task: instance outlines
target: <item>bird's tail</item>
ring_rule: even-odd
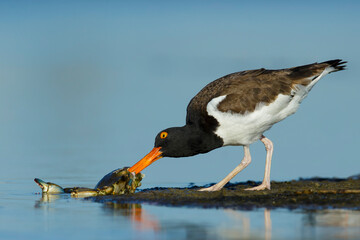
[[[347,63],[347,62],[340,59],[334,59],[336,60],[331,60],[320,63],[317,63],[313,64],[314,69],[313,73],[314,72],[313,76],[311,76],[312,80],[306,87],[309,92],[312,88],[321,78],[330,73],[339,71],[344,70],[345,70],[346,65],[344,64]]]
[[[328,72],[328,73],[335,72],[339,71],[344,70],[346,69],[346,65],[345,65],[347,62],[340,59],[334,59],[336,60],[331,60],[320,63],[321,64],[327,64],[328,66],[326,68]]]

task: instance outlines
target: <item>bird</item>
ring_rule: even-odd
[[[251,158],[249,145],[259,140],[264,144],[266,151],[265,171],[263,180],[260,185],[245,190],[263,190],[271,188],[270,179],[270,173],[273,150],[273,144],[271,140],[264,136],[264,132],[268,130],[275,124],[295,113],[302,101],[317,82],[326,75],[333,72],[344,70],[347,62],[340,59],[336,59],[323,62],[283,69],[269,70],[264,68],[237,72],[224,76],[208,84],[193,97],[187,107],[186,124],[181,127],[173,127],[160,131],[155,138],[154,148],[144,157],[127,170],[131,172],[137,174],[157,160],[164,157],[171,157],[176,158],[192,156],[205,153],[224,146],[244,146],[244,156],[240,163],[222,180],[216,184],[206,188],[199,189],[199,191],[219,191],[236,175],[251,163]]]

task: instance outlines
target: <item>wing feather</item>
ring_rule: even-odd
[[[251,112],[255,110],[256,106],[260,103],[268,105],[276,99],[279,94],[285,94],[290,95],[292,90],[296,90],[296,85],[301,85],[306,86],[308,85],[328,67],[334,67],[336,72],[345,68],[339,65],[345,63],[340,60],[332,60],[321,63],[315,63],[307,65],[285,69],[277,70],[268,70],[263,68],[255,70],[251,70],[233,73],[220,78],[208,84],[191,100],[187,108],[187,116],[186,120],[187,124],[196,124],[208,130],[210,124],[214,125],[216,119],[208,115],[206,111],[207,104],[214,98],[221,96],[227,96],[218,106],[218,110],[224,112],[231,112],[243,114],[247,112]]]

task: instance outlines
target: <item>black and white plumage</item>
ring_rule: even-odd
[[[182,127],[174,127],[163,130],[156,136],[154,149],[140,161],[128,170],[137,173],[141,171],[157,159],[164,157],[185,157],[207,152],[220,147],[230,145],[244,146],[244,157],[242,161],[232,172],[216,185],[202,190],[207,191],[214,191],[219,190],[239,172],[245,168],[251,161],[249,145],[258,140],[263,142],[267,150],[265,174],[262,184],[248,190],[257,190],[270,189],[270,171],[273,143],[262,134],[275,124],[296,112],[300,104],[315,84],[327,74],[345,69],[345,62],[339,59],[280,70],[269,70],[263,69],[245,71],[229,74],[210,83],[201,90],[190,102],[187,108],[186,125]]]

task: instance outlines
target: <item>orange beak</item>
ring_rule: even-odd
[[[130,172],[134,172],[135,174],[139,173],[148,166],[157,160],[163,157],[161,156],[162,152],[160,151],[161,147],[157,147],[155,148],[154,148],[143,158],[134,165],[127,170]]]

